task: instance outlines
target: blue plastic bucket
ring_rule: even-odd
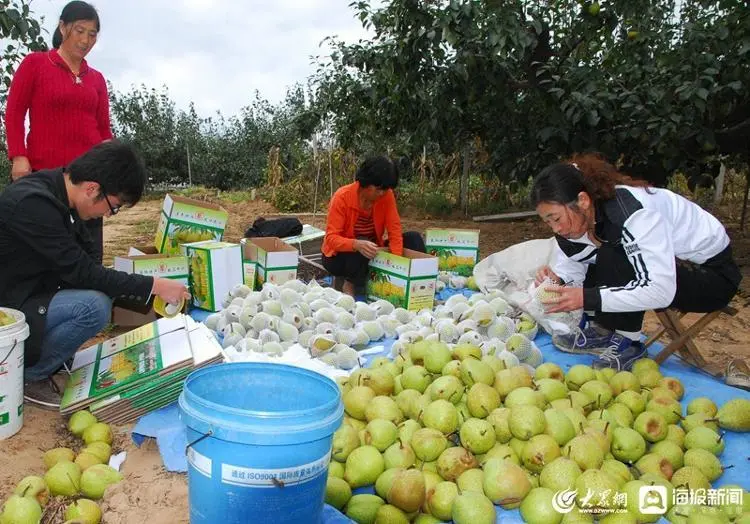
[[[218,364],[189,374],[179,401],[181,417],[187,427],[190,522],[194,524],[265,522],[277,524],[295,523],[316,524],[321,522],[333,434],[343,419],[343,406],[338,386],[328,378],[308,370],[279,364],[257,363]]]

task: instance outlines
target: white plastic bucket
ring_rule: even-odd
[[[0,327],[0,440],[8,438],[17,433],[23,425],[24,349],[24,341],[29,337],[29,328],[22,312],[12,309],[0,307],[1,311],[15,319],[14,323]]]

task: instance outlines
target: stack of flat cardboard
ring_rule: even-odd
[[[149,412],[174,402],[181,392],[186,377],[194,369],[223,361],[223,352],[213,334],[206,326],[181,314],[171,318],[163,318],[111,339],[80,351],[76,354],[63,396],[60,410],[63,415],[87,408],[101,421],[111,423],[125,423],[130,422]]]

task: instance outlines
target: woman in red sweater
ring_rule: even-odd
[[[94,7],[84,1],[72,1],[64,7],[52,39],[53,50],[31,53],[21,62],[12,80],[6,107],[5,122],[9,157],[12,161],[11,178],[15,180],[38,170],[63,167],[95,145],[112,138],[107,87],[103,75],[88,66],[85,57],[95,45],[100,27],[98,14]],[[86,222],[98,248],[100,261],[102,248],[102,220],[97,219]],[[26,136],[25,119],[28,113],[29,129]]]
[[[389,246],[391,252],[400,256],[405,248],[425,253],[425,245],[420,233],[411,231],[403,233],[393,190],[398,184],[399,174],[397,166],[385,156],[367,158],[357,171],[354,183],[340,187],[329,203],[326,231],[322,247],[322,264],[333,276],[343,279],[341,291],[354,296],[356,287],[364,286],[367,275],[369,260],[375,257],[380,247]]]

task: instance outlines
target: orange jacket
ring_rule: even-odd
[[[327,219],[326,232],[322,247],[322,253],[329,258],[340,252],[353,252],[354,234],[354,228],[359,212],[359,200],[358,196],[359,182],[354,182],[338,189],[330,201]],[[384,232],[388,231],[389,247],[391,252],[398,255],[403,255],[403,243],[401,223],[397,208],[394,192],[389,189],[374,203],[372,215],[378,246],[384,246],[383,237]]]

